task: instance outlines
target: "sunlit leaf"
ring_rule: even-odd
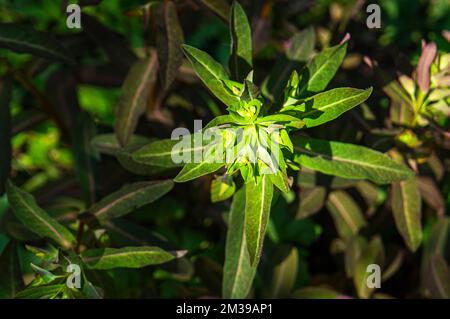
[[[223,271],[223,298],[246,298],[250,291],[256,271],[256,267],[251,267],[250,258],[246,244],[245,231],[246,199],[245,187],[239,190],[234,196],[228,220],[228,229],[226,243],[224,268]]]
[[[304,100],[299,104],[287,106],[282,109],[282,113],[290,114],[301,119],[305,122],[305,127],[309,128],[317,126],[333,120],[349,110],[362,103],[371,95],[372,88],[364,90],[349,88],[338,88],[320,93]]]
[[[347,48],[347,43],[328,48],[317,54],[306,66],[299,74],[300,81],[299,88],[298,97],[306,97],[322,91],[328,86],[328,84],[335,75],[345,56]]]
[[[252,46],[251,29],[245,12],[241,5],[236,1],[234,1],[231,10],[230,25],[232,48],[230,59],[230,69],[233,75],[233,79],[239,82],[243,81],[247,75],[252,69]]]
[[[387,156],[371,149],[362,146],[332,141],[327,141],[301,136],[292,138],[296,153],[295,157],[295,161],[301,165],[326,174],[339,176],[344,178],[355,179],[367,179],[377,183],[383,184],[406,179],[415,176],[413,172],[403,165],[399,164]]]
[[[109,248],[102,248],[86,250],[81,254],[81,258],[88,268],[95,269],[133,268],[140,268],[151,265],[156,265],[168,262],[178,257],[181,254],[175,253],[170,253],[156,247],[141,246],[141,247]]]
[[[223,67],[223,66],[216,61],[207,53],[193,47],[187,45],[183,45],[184,53],[190,61],[197,74],[208,89],[220,100],[226,105],[230,105],[238,101],[238,97],[231,93],[231,92],[222,81],[225,80],[229,80],[229,76],[227,72]]]
[[[231,197],[235,192],[236,186],[234,182],[232,177],[228,175],[224,175],[226,176],[220,176],[214,179],[211,183],[211,201],[214,203],[225,200]]]
[[[224,166],[224,163],[210,163],[203,161],[199,163],[187,163],[175,178],[174,181],[180,183],[189,181],[195,179],[204,175],[212,173],[218,170]]]
[[[258,264],[259,259],[262,251],[263,243],[270,212],[270,208],[273,194],[273,186],[268,175],[270,174],[264,174],[255,182],[251,181],[246,184],[245,223],[245,229],[246,241],[252,265]]]

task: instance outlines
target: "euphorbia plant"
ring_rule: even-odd
[[[132,153],[134,160],[146,165],[165,167],[184,166],[174,180],[180,184],[223,169],[224,175],[217,178],[212,185],[212,200],[217,201],[226,199],[234,193],[229,218],[223,281],[223,297],[242,298],[248,296],[261,254],[273,197],[275,191],[288,192],[291,186],[290,172],[306,167],[326,174],[355,179],[367,179],[380,184],[407,179],[414,175],[412,171],[383,154],[361,146],[311,138],[305,135],[296,134],[298,130],[315,127],[335,119],[345,112],[362,103],[370,96],[372,89],[337,88],[324,91],[335,74],[345,55],[347,45],[346,40],[311,57],[314,35],[309,28],[299,35],[291,45],[291,53],[281,66],[282,71],[277,67],[264,83],[263,95],[259,90],[253,78],[252,55],[252,45],[250,27],[243,8],[235,2],[230,12],[231,45],[230,72],[205,52],[187,45],[183,46],[184,52],[202,82],[227,108],[228,114],[217,117],[210,122],[203,131],[183,138],[181,142],[172,139],[153,142]],[[306,57],[307,63],[296,71],[291,60],[300,56]],[[239,180],[241,175],[243,184],[234,194],[235,188],[234,180]],[[201,138],[210,135],[216,136],[212,142]],[[186,162],[179,162],[180,157]]]

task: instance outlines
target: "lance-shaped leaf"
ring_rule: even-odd
[[[225,200],[231,197],[235,192],[236,186],[234,182],[232,177],[229,175],[224,175],[226,176],[221,176],[214,179],[211,184],[211,191],[210,189],[211,197],[211,202],[215,203],[221,201]]]
[[[238,101],[238,97],[229,90],[223,82],[223,80],[229,80],[229,76],[228,74],[221,64],[216,61],[207,53],[193,47],[187,45],[183,45],[184,52],[191,63],[195,71],[207,88],[220,100],[226,105],[230,105]]]
[[[153,202],[155,201],[170,191],[173,187],[173,183],[170,179],[163,181],[140,182],[125,186],[120,190],[109,195],[97,203],[90,207],[88,211],[100,220],[110,219],[119,217],[129,213],[138,208]]]
[[[433,178],[429,177],[419,177],[417,181],[419,189],[424,200],[429,206],[436,210],[438,216],[445,216],[445,202],[442,195],[440,190]]]
[[[346,242],[345,253],[344,257],[345,267],[346,274],[348,278],[352,278],[355,272],[358,262],[363,251],[367,249],[368,244],[365,238],[359,235],[349,238]]]
[[[245,217],[245,225],[246,241],[252,265],[256,265],[259,261],[262,251],[263,243],[269,218],[271,203],[273,195],[273,186],[269,174],[265,174],[258,178],[257,177],[257,182],[251,181],[246,184],[246,194]]]
[[[347,193],[343,191],[337,190],[329,194],[326,204],[327,208],[331,214],[335,223],[339,236],[343,238],[349,238],[353,236],[358,234],[359,230],[367,224],[360,209],[357,203]]]
[[[396,182],[392,184],[391,199],[393,215],[397,228],[404,240],[407,246],[411,251],[415,251],[419,246],[422,240],[421,211],[421,198],[417,183],[416,178],[411,178],[404,181]]]
[[[212,11],[216,14],[226,22],[228,22],[230,9],[230,6],[226,0],[197,0],[197,2],[199,2]]]
[[[175,178],[174,181],[178,183],[186,182],[197,178],[214,172],[218,170],[224,166],[224,163],[210,163],[203,161],[199,163],[187,163]]]
[[[442,263],[437,256],[444,256],[446,251],[450,244],[450,220],[447,216],[446,218],[438,219],[432,227],[428,238],[425,243],[422,256],[421,271],[421,284],[425,295],[435,298],[438,298],[442,296],[441,292],[445,291],[445,287],[443,287],[444,282],[439,279],[441,273],[445,274],[445,270],[441,270],[446,268],[442,264]]]
[[[20,267],[19,258],[17,252],[17,246],[14,241],[10,241],[7,245],[3,250],[0,256],[0,299],[14,298],[17,293],[23,288],[23,281]]]
[[[157,58],[156,54],[153,50],[150,56],[142,60],[136,62],[131,68],[126,78],[122,87],[122,94],[118,101],[115,128],[115,132],[119,141],[123,146],[127,144],[137,125],[139,118],[145,110],[146,102],[147,104],[149,90],[154,85],[156,78]]]
[[[291,44],[287,51],[285,56],[280,57],[276,62],[268,77],[263,81],[262,90],[265,95],[276,101],[280,98],[292,72],[302,66],[310,57],[313,51],[315,43],[315,35],[314,28],[310,27],[294,35],[291,40]]]
[[[299,255],[296,246],[289,249],[288,253],[283,260],[275,266],[273,274],[270,292],[271,298],[285,298],[289,296],[295,284],[297,277],[298,266],[299,260]]]
[[[425,45],[423,49],[418,63],[417,70],[417,81],[421,89],[424,93],[428,92],[430,84],[430,67],[434,60],[436,56],[437,52],[437,47],[435,43],[432,42]]]
[[[2,23],[0,26],[0,48],[6,48],[19,53],[30,53],[41,57],[48,58],[68,63],[74,63],[72,58],[65,48],[60,45],[59,42],[47,33],[35,30],[27,26],[15,24],[8,24]]]
[[[320,186],[316,187],[302,190],[299,194],[299,204],[296,217],[300,219],[305,218],[314,214],[318,212],[323,207],[325,203],[326,193],[326,189]]]
[[[234,195],[228,220],[228,227],[225,252],[225,259],[223,273],[223,281],[222,290],[223,298],[237,298],[239,299],[246,298],[250,291],[256,271],[256,267],[251,267],[250,258],[246,244],[245,231],[246,197],[245,186]]]
[[[181,28],[177,13],[175,3],[171,1],[165,1],[165,2],[158,4],[156,19],[157,31],[156,38],[159,66],[159,71],[164,89],[168,89],[176,77],[179,68],[183,61],[183,54],[181,50],[181,46],[184,42],[183,30]]]
[[[15,297],[17,299],[54,299],[62,294],[67,288],[66,283],[62,284],[52,285],[34,286],[30,286],[23,290],[18,293]]]
[[[4,194],[5,190],[5,184],[10,175],[11,165],[11,157],[12,153],[11,144],[11,123],[10,104],[12,89],[12,82],[9,80],[5,80],[0,82],[0,139],[1,143],[0,150],[1,154],[0,161],[0,196]]]
[[[325,123],[335,119],[345,112],[364,102],[371,94],[373,88],[366,89],[366,90],[350,88],[337,88],[324,92],[320,93],[304,100],[300,104],[287,106],[282,109],[283,114],[284,113],[290,114],[304,121],[306,128],[314,127]]]
[[[414,173],[405,166],[398,163],[387,156],[381,153],[362,146],[338,142],[315,139],[303,136],[292,137],[295,153],[295,161],[299,164],[308,168],[330,175],[334,175],[351,179],[367,179],[380,184],[389,183],[395,181],[404,180],[414,176]]]
[[[230,69],[235,80],[241,83],[252,69],[252,46],[251,29],[245,12],[241,5],[236,1],[232,4],[230,20],[231,42]]]
[[[153,142],[133,152],[133,159],[138,162],[150,165],[166,167],[178,167],[182,166],[186,163],[199,162],[203,157],[203,152],[207,149],[206,140],[202,139],[201,133],[194,133],[196,134],[183,136],[178,140],[166,139]]]
[[[370,281],[369,280],[377,280],[377,276],[373,276],[369,279],[369,275],[375,274],[376,268],[372,269],[367,268],[370,265],[378,265],[381,271],[384,261],[384,249],[382,241],[379,237],[374,237],[370,242],[364,251],[362,251],[359,259],[356,266],[353,278],[355,287],[357,291],[359,297],[364,299],[369,298],[372,293],[373,293],[376,282]]]
[[[433,254],[430,259],[430,265],[429,267],[430,273],[427,274],[428,278],[428,288],[432,298],[450,299],[450,269],[444,257],[440,254]]]
[[[347,42],[339,45],[326,49],[314,57],[299,74],[299,78],[300,82],[299,86],[298,97],[300,98],[313,95],[313,94],[318,93],[324,90],[335,75],[345,56],[347,47]]]
[[[74,237],[70,231],[53,219],[42,209],[37,205],[34,197],[14,185],[9,181],[7,184],[7,191],[8,201],[10,206],[20,221],[30,230],[34,233],[40,236],[49,238],[53,240],[65,249],[70,249],[75,241]]]
[[[140,268],[151,265],[155,265],[165,263],[174,259],[182,256],[185,252],[179,252],[171,253],[156,247],[143,246],[143,247],[106,248],[104,248],[85,250],[81,255],[82,260],[89,269],[103,269],[126,268]]]

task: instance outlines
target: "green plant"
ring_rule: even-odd
[[[219,177],[215,183],[223,183],[226,190],[234,184],[229,178],[239,171],[244,182],[243,186],[235,192],[228,220],[228,234],[224,270],[223,297],[242,298],[248,295],[262,251],[263,242],[267,227],[275,187],[283,192],[288,192],[291,184],[288,169],[298,170],[304,168],[309,168],[326,174],[355,179],[367,179],[377,183],[388,183],[406,179],[414,175],[412,171],[382,154],[361,146],[316,139],[303,135],[293,135],[300,128],[311,128],[335,119],[345,112],[362,103],[370,96],[372,89],[337,88],[322,92],[334,76],[345,55],[347,45],[345,42],[316,54],[298,71],[292,69],[295,64],[288,59],[282,66],[282,72],[293,72],[288,79],[269,75],[265,88],[275,94],[262,96],[253,81],[251,36],[248,21],[242,8],[236,1],[231,10],[230,25],[232,40],[232,53],[230,57],[231,75],[207,53],[186,45],[184,51],[197,74],[208,89],[227,106],[228,114],[217,117],[206,126],[205,131],[212,130],[218,133],[219,139],[211,143],[202,143],[199,139],[200,132],[182,139],[187,142],[182,149],[183,153],[189,160],[175,178],[175,182],[186,182],[225,167],[225,176]],[[179,155],[180,149],[174,140],[154,141],[133,153],[133,160],[146,165],[166,167],[179,166],[181,163],[174,163],[173,158]],[[308,60],[314,46],[309,28],[301,34],[291,46],[296,51]],[[214,161],[217,152],[230,150],[234,150],[232,159]],[[233,191],[224,191],[226,199]],[[217,191],[215,184],[211,191]],[[277,146],[281,151],[274,151]]]

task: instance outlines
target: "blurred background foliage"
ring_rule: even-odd
[[[155,1],[130,0],[126,1],[0,0],[0,22],[24,24],[55,36],[77,60],[77,66],[69,66],[0,48],[0,77],[14,70],[15,78],[10,105],[12,120],[12,150],[10,178],[28,192],[32,192],[52,216],[76,229],[74,215],[81,214],[89,203],[83,199],[83,172],[90,175],[79,162],[85,139],[76,137],[76,132],[91,136],[112,132],[122,83],[128,70],[127,54],[144,57],[148,46],[155,46],[154,16],[145,14]],[[363,182],[340,181],[302,171],[296,185],[288,195],[279,195],[273,210],[264,254],[253,293],[256,297],[293,297],[304,298],[345,296],[366,297],[371,295],[351,283],[350,261],[352,252],[344,230],[339,230],[339,202],[345,211],[362,216],[359,235],[354,239],[357,255],[380,245],[387,267],[391,272],[376,297],[445,297],[445,293],[436,293],[423,274],[423,257],[439,223],[447,225],[450,206],[449,154],[450,144],[448,136],[431,145],[431,156],[425,160],[421,184],[426,193],[423,211],[423,246],[414,253],[408,251],[391,218],[390,188]],[[324,127],[313,130],[314,136],[366,145],[379,150],[403,152],[404,146],[398,147],[389,117],[390,99],[383,91],[384,83],[378,82],[364,62],[365,55],[396,76],[418,64],[422,39],[435,42],[441,53],[450,52],[450,42],[445,40],[442,31],[450,29],[450,2],[446,0],[380,0],[382,29],[370,31],[365,25],[367,1],[355,0],[284,0],[242,1],[252,25],[255,53],[257,83],[261,83],[281,53],[285,51],[293,34],[311,25],[316,32],[318,50],[339,42],[347,32],[351,34],[349,53],[333,85],[365,87],[375,86],[374,94],[366,104]],[[157,268],[147,267],[141,270],[119,269],[110,271],[101,281],[107,297],[185,297],[220,296],[226,225],[224,217],[229,208],[230,202],[211,204],[209,196],[210,176],[186,185],[178,185],[169,195],[130,214],[125,225],[135,233],[189,252],[186,259]],[[165,91],[158,82],[154,95],[138,125],[137,132],[149,138],[169,136],[173,127],[184,126],[192,129],[193,119],[201,118],[205,121],[224,112],[224,106],[203,89],[187,65],[183,64],[175,82]],[[225,65],[229,53],[229,30],[219,11],[215,13],[205,4],[223,1],[175,1],[186,43],[206,51]],[[123,169],[112,156],[91,153],[98,183],[97,194],[99,199],[127,182],[140,179]],[[12,238],[28,242],[34,241],[17,223],[3,223],[0,232],[0,252]],[[67,29],[65,7],[70,3],[80,3],[83,12],[81,29]],[[21,267],[28,283],[35,273],[28,264],[36,259],[23,245],[19,249]],[[5,194],[0,199],[0,217],[4,222],[10,214]],[[448,116],[440,122],[440,130],[449,133]],[[448,278],[449,244],[443,254],[447,261],[447,271],[440,279]],[[82,109],[88,118],[81,118],[82,129],[76,127]],[[106,245],[118,239],[105,235],[102,239]],[[84,129],[91,120],[94,125],[92,131]],[[79,111],[72,113],[71,104],[79,105]],[[84,19],[84,14],[90,14],[89,21]]]

